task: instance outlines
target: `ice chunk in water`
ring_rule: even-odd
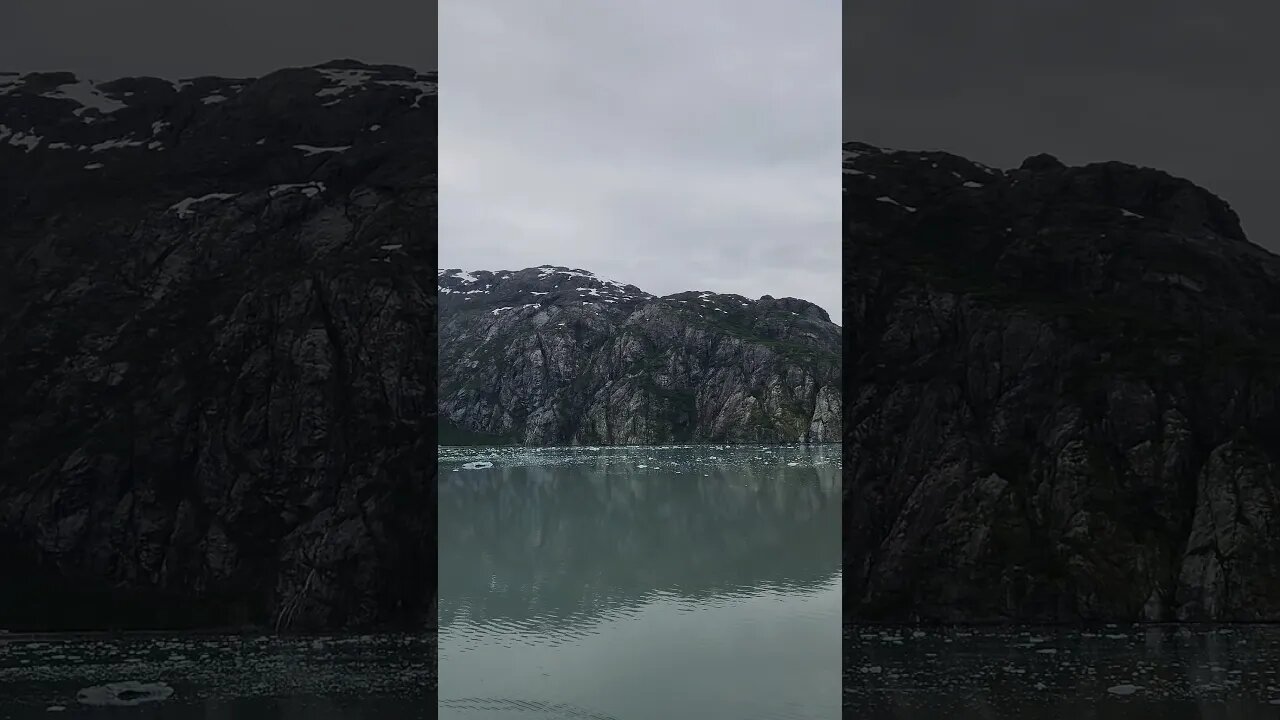
[[[78,691],[77,699],[81,704],[99,706],[134,706],[143,703],[164,700],[172,696],[174,691],[171,687],[163,683],[143,683],[135,681],[126,681],[85,688]]]

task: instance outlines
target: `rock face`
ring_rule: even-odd
[[[800,299],[763,297],[758,300],[706,292],[688,292],[657,298],[633,286],[598,278],[583,270],[544,266],[514,272],[440,270],[440,412],[447,425],[441,440],[496,439],[533,445],[600,444],[839,442],[840,434],[840,329],[821,308]]]
[[[401,68],[340,61],[248,79],[199,78],[178,83],[152,78],[129,78],[98,84],[64,73],[0,75],[0,387],[0,619],[9,628],[262,624],[296,629],[434,621],[435,400],[435,292],[428,282],[435,252],[436,76]]]
[[[1050,156],[1031,157],[1017,170],[1002,172],[941,152],[896,152],[850,142],[844,146],[845,226],[845,580],[847,620],[1280,620],[1280,258],[1247,241],[1229,205],[1202,188],[1158,171],[1113,162],[1068,168]]]

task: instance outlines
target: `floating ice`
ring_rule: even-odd
[[[82,704],[94,706],[134,706],[144,703],[165,700],[173,695],[173,689],[163,683],[141,683],[134,680],[84,688],[78,691],[77,700]]]
[[[1141,689],[1141,686],[1137,686],[1130,684],[1121,684],[1109,687],[1107,692],[1118,695],[1131,695]]]
[[[475,461],[463,464],[462,469],[472,470],[479,469],[485,469],[493,467],[493,463],[486,461]]]

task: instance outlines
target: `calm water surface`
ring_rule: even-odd
[[[844,717],[874,719],[930,717],[963,720],[982,718],[1152,720],[1274,720],[1280,717],[1280,626],[1149,626],[1111,625],[1089,628],[1012,627],[1008,628],[903,628],[845,626]]]
[[[219,720],[250,720],[368,718],[425,718],[434,716],[434,635],[381,635],[290,637],[129,635],[115,638],[66,635],[40,637],[0,635],[0,720],[50,717]]]
[[[742,719],[828,720],[840,713],[840,447],[700,447],[507,449],[442,448],[439,488],[440,717],[620,720]]]

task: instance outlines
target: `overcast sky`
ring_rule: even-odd
[[[5,0],[0,29],[0,70],[26,72],[66,69],[97,80],[143,74],[172,78],[202,75],[259,76],[282,67],[315,65],[332,59],[351,58],[366,62],[404,65],[420,70],[436,69],[436,1],[408,0],[114,0]]]
[[[1252,241],[1280,252],[1280,213],[1274,206],[1280,150],[1280,45],[1275,39],[1280,4],[1251,0],[1040,0],[972,0],[958,4],[931,0],[862,0],[845,5],[844,138],[899,149],[942,149],[997,167],[1014,167],[1028,156],[1045,151],[1072,165],[1113,159],[1161,169],[1196,182],[1226,200],[1238,213]]]
[[[443,0],[440,5],[440,266],[466,269],[509,270],[548,264],[582,268],[659,295],[690,290],[801,297],[821,305],[838,321],[840,302],[840,3],[836,0],[724,0],[620,2],[593,0]]]

